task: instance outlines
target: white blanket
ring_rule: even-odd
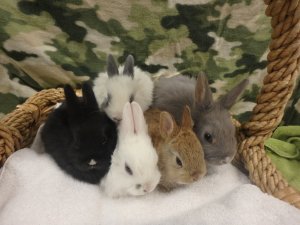
[[[1,172],[0,179],[0,225],[68,225],[131,224],[160,224],[164,225],[185,224],[196,224],[253,225],[257,224],[270,225],[300,225],[300,211],[292,206],[261,192],[256,186],[250,184],[247,178],[231,165],[210,168],[210,173],[204,178],[198,182],[185,188],[178,189],[170,193],[160,193],[156,191],[148,195],[136,198],[132,197],[119,199],[109,199],[102,194],[97,185],[90,185],[73,179],[60,170],[47,153],[38,153],[31,149],[23,149],[13,154],[7,161]]]

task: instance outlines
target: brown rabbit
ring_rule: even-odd
[[[193,131],[193,123],[189,107],[185,105],[182,117],[182,121],[181,126],[178,126],[171,114],[167,112],[152,108],[145,112],[145,116],[148,126],[149,136],[150,134],[154,147],[155,147],[159,157],[158,165],[162,175],[159,186],[162,191],[169,191],[176,187],[194,182],[203,177],[206,173],[206,166],[204,158],[204,153],[201,145],[197,137]]]

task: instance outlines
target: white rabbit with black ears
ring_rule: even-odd
[[[153,89],[154,85],[152,80],[149,74],[145,72],[134,66],[134,59],[132,55],[129,55],[126,59],[124,66],[118,67],[112,55],[108,55],[107,64],[107,72],[103,73],[100,73],[98,77],[94,80],[94,85],[93,89],[98,103],[104,110],[110,118],[116,122],[120,122],[122,118],[122,114],[123,108],[126,102],[130,102],[134,101],[138,103],[143,111],[147,110],[152,103],[153,93]],[[119,69],[124,72],[119,75]]]

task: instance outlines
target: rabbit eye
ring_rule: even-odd
[[[133,173],[131,169],[127,164],[126,162],[125,165],[125,169],[126,171],[129,175],[133,175]]]
[[[182,162],[177,156],[176,158],[176,162],[178,166],[182,167]]]
[[[134,101],[134,96],[132,95],[130,95],[129,101],[130,103]]]
[[[136,189],[140,189],[141,188],[141,184],[137,184],[136,187]]]
[[[111,100],[111,94],[108,94],[106,99],[104,101],[101,106],[101,108],[105,108],[108,107],[109,104]]]
[[[214,142],[213,141],[212,135],[209,133],[205,133],[204,136],[205,140],[210,143]]]

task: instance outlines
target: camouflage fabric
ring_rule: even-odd
[[[246,120],[249,116],[266,71],[266,58],[270,36],[270,19],[264,15],[265,6],[262,0],[142,0],[29,0],[14,1],[10,0],[2,0],[0,6],[0,117],[14,109],[17,104],[21,104],[26,98],[45,88],[56,87],[67,83],[75,85],[89,79],[94,79],[98,73],[104,70],[107,54],[112,53],[121,64],[128,54],[133,54],[138,67],[151,73],[155,76],[164,75],[172,75],[180,73],[192,76],[196,76],[200,71],[205,71],[208,75],[212,87],[216,97],[222,94],[246,77],[250,77],[250,84],[242,99],[234,107],[232,111],[240,121]],[[291,102],[284,120],[288,124],[299,124],[300,116],[300,92],[299,87]]]

